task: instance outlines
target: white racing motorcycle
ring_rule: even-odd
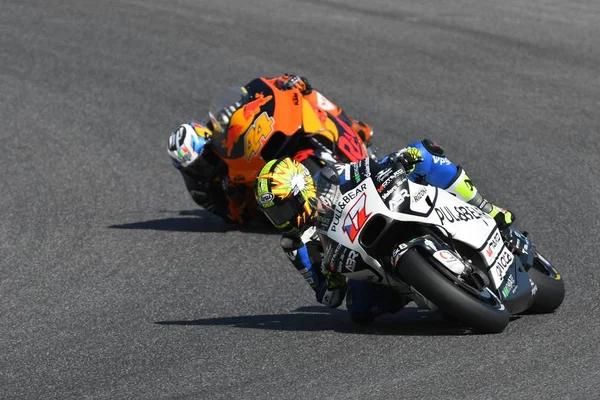
[[[526,232],[522,233],[512,227],[501,232],[493,219],[476,207],[470,205],[441,189],[411,182],[402,168],[393,164],[381,165],[368,159],[356,163],[336,166],[338,182],[323,190],[321,178],[317,183],[322,205],[319,230],[328,240],[337,242],[343,250],[333,256],[338,257],[339,271],[349,279],[364,280],[393,287],[402,295],[409,295],[419,304],[453,317],[482,333],[495,333],[503,331],[508,324],[510,316],[524,312],[543,313],[551,312],[560,306],[564,297],[564,282],[554,266],[539,254]]]

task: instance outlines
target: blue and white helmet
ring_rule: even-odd
[[[214,167],[208,164],[202,156],[206,145],[210,141],[211,132],[206,126],[194,121],[180,125],[170,136],[168,143],[168,152],[176,168],[188,170],[202,176],[208,176],[213,172]]]

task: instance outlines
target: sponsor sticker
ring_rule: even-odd
[[[427,192],[426,188],[422,187],[413,197],[413,201],[416,202],[417,202],[423,198],[423,197]]]
[[[497,289],[499,288],[509,268],[512,264],[514,260],[514,257],[510,251],[505,247],[504,247],[500,254],[494,263],[491,268],[492,269],[491,274]]]
[[[347,235],[351,242],[354,242],[358,234],[366,222],[373,213],[368,213],[366,207],[367,197],[366,193],[362,193],[362,195],[358,199],[351,207],[348,212],[343,222],[343,230]]]
[[[258,200],[259,204],[264,205],[270,203],[274,200],[274,195],[271,193],[264,193],[260,195]]]
[[[444,265],[444,266],[457,275],[462,273],[464,270],[464,264],[448,250],[440,250],[433,254],[434,258]]]
[[[348,255],[346,261],[345,268],[353,273],[356,265],[356,258],[358,257],[359,253],[351,250]]]
[[[335,207],[332,226],[330,227],[333,232],[337,231],[337,227],[339,223],[344,210],[348,203],[355,199],[362,193],[367,189],[366,183],[364,183],[352,190],[342,195],[341,194],[337,197],[338,201]],[[365,198],[366,201],[366,195]]]
[[[450,207],[448,206],[436,207],[435,211],[442,225],[449,224],[459,223],[477,219],[479,219],[487,225],[488,225],[487,219],[490,217],[482,211],[475,207],[467,205],[463,206],[456,206]]]
[[[512,274],[509,274],[507,278],[506,284],[502,290],[502,293],[505,299],[506,298],[512,293],[515,293],[518,287],[516,284],[516,280]]]
[[[486,245],[484,249],[484,254],[487,258],[487,264],[490,265],[493,261],[500,251],[502,247],[502,239],[500,234],[497,228],[494,233]]]
[[[383,180],[384,179],[390,174],[391,174],[393,170],[390,168],[386,168],[381,170],[375,175],[375,179],[379,181]]]

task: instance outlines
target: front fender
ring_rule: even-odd
[[[401,243],[396,246],[392,254],[392,264],[395,269],[398,265],[403,255],[410,249],[414,248],[420,253],[424,255],[429,255],[436,259],[442,265],[454,274],[459,275],[464,272],[465,266],[460,257],[455,253],[451,247],[434,235],[426,235],[412,239],[407,242]]]

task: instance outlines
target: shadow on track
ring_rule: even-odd
[[[258,222],[253,222],[247,225],[241,226],[227,223],[220,218],[203,209],[196,209],[192,210],[172,211],[162,211],[160,212],[175,214],[179,217],[172,217],[123,224],[111,225],[108,228],[121,229],[148,230],[170,231],[185,232],[214,232],[221,233],[235,231],[250,233],[273,234],[277,233],[272,226]]]
[[[231,326],[241,328],[259,329],[285,331],[332,331],[349,334],[386,335],[415,336],[442,336],[475,335],[470,328],[464,326],[459,323],[444,320],[440,314],[412,307],[408,307],[393,315],[383,315],[368,325],[359,325],[351,321],[345,310],[331,309],[318,306],[300,308],[291,313],[285,314],[240,316],[191,320],[167,321],[157,321],[156,324],[167,325]]]

